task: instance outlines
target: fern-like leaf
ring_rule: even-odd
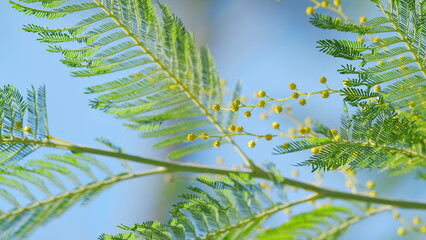
[[[62,53],[65,57],[62,62],[70,67],[82,69],[72,73],[76,77],[87,77],[131,70],[135,72],[122,78],[87,88],[87,93],[98,94],[97,98],[92,101],[91,105],[126,121],[126,125],[131,129],[142,131],[144,137],[167,137],[153,146],[158,147],[169,146],[185,142],[187,133],[225,133],[229,122],[234,122],[235,114],[231,112],[227,118],[220,112],[212,111],[213,104],[223,104],[224,101],[217,71],[208,48],[197,48],[193,35],[185,29],[180,19],[173,15],[167,6],[160,4],[161,20],[151,0],[87,1],[77,5],[68,5],[71,1],[54,1],[58,4],[45,6],[50,9],[37,9],[12,2],[15,8],[27,14],[53,19],[78,12],[80,17],[88,10],[95,13],[80,21],[75,26],[59,29],[54,29],[33,25],[29,25],[24,28],[26,31],[38,33],[40,41],[54,44],[49,47],[49,51]],[[201,143],[187,143],[188,147],[183,148],[171,153],[169,158],[177,158],[212,146],[211,142]],[[82,48],[70,49],[56,45],[56,43],[75,42],[81,44]],[[20,0],[27,3],[41,2],[36,0],[29,1]]]

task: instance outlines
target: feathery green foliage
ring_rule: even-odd
[[[35,150],[40,147],[37,142],[45,141],[49,138],[46,108],[45,90],[44,86],[39,88],[36,92],[34,87],[28,90],[27,99],[25,99],[17,89],[10,85],[6,85],[3,89],[0,89],[0,169],[6,169]]]
[[[141,224],[137,224],[132,227],[120,226],[122,229],[132,232],[127,234],[121,234],[113,236],[108,235],[104,235],[99,238],[103,240],[116,239],[153,239],[157,240],[164,239],[248,239],[257,228],[267,219],[273,214],[287,207],[287,204],[274,201],[267,190],[261,188],[259,184],[248,178],[248,175],[231,175],[226,178],[219,180],[203,177],[197,178],[197,181],[210,188],[213,192],[195,186],[189,187],[192,193],[181,196],[185,201],[174,204],[170,213],[172,219],[166,224],[158,222],[146,222]]]
[[[200,134],[204,132],[211,134],[224,133],[229,123],[235,120],[235,113],[224,116],[219,112],[212,110],[213,104],[223,104],[224,100],[218,74],[208,48],[197,48],[193,35],[184,28],[180,19],[173,15],[167,6],[160,4],[161,16],[156,13],[156,8],[152,1],[124,0],[89,1],[70,6],[71,1],[53,1],[25,0],[26,4],[42,2],[45,9],[38,9],[12,2],[14,8],[27,14],[50,19],[58,18],[75,13],[82,14],[87,10],[97,10],[94,14],[84,19],[73,26],[61,29],[52,29],[31,24],[26,26],[23,30],[38,33],[40,42],[50,43],[49,51],[64,54],[63,63],[70,67],[82,69],[72,72],[75,77],[90,77],[124,71],[125,77],[87,88],[87,93],[99,95],[91,104],[93,108],[100,109],[125,121],[128,128],[141,131],[143,137],[165,137],[153,146],[162,148],[185,142],[188,133]],[[189,143],[170,153],[169,157],[175,159],[213,146],[212,139],[198,143]],[[64,48],[58,43],[77,42],[82,48],[71,49]],[[134,71],[129,76],[125,69]]]

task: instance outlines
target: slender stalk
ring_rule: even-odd
[[[233,173],[249,173],[252,177],[265,179],[273,181],[273,176],[269,173],[262,170],[260,171],[234,171],[229,169],[197,164],[172,161],[160,160],[145,158],[133,155],[109,151],[95,148],[51,142],[46,142],[31,140],[13,139],[15,140],[1,140],[0,143],[7,142],[31,144],[54,148],[63,149],[78,152],[87,153],[127,160],[166,168],[169,172],[190,172],[195,173],[218,174],[226,175]],[[422,209],[426,210],[426,202],[419,202],[392,198],[384,197],[373,197],[361,194],[350,193],[344,192],[307,183],[288,178],[285,178],[281,183],[314,192],[321,196],[323,198],[333,198],[338,199],[359,201],[371,203],[389,205],[402,208],[413,209]]]

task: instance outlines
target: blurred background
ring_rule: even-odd
[[[290,95],[289,82],[295,82],[303,92],[307,92],[324,89],[318,79],[326,75],[331,88],[340,89],[343,78],[335,71],[346,62],[318,52],[316,41],[325,38],[356,39],[356,35],[349,35],[317,29],[309,24],[305,9],[312,4],[307,0],[288,0],[277,2],[273,0],[172,0],[159,2],[170,4],[172,11],[182,19],[188,29],[193,31],[200,45],[209,45],[222,78],[226,80],[231,90],[238,81],[243,81],[243,94],[251,99],[258,90],[265,90],[269,96],[278,98]],[[70,69],[60,63],[61,56],[45,52],[46,46],[36,41],[37,36],[20,30],[24,24],[37,23],[43,25],[45,21],[26,16],[11,9],[7,1],[0,1],[0,24],[2,31],[0,51],[3,55],[0,59],[1,85],[12,84],[23,91],[33,85],[46,85],[50,128],[52,135],[78,144],[102,147],[93,140],[97,137],[106,137],[125,149],[128,153],[157,158],[165,158],[167,151],[149,148],[152,141],[139,138],[138,133],[126,130],[120,121],[99,111],[90,109],[88,102],[91,97],[83,93],[85,88],[98,82],[113,79],[107,76],[103,79],[70,78]],[[96,239],[102,232],[111,234],[121,232],[116,226],[120,224],[130,225],[150,220],[166,221],[169,208],[188,183],[189,177],[184,175],[146,177],[121,183],[104,192],[86,206],[74,206],[62,216],[41,228],[32,235],[31,240],[64,239]],[[426,199],[425,186],[411,175],[395,177],[364,171],[359,174],[362,184],[369,179],[377,180],[377,188],[380,195],[422,200]],[[305,107],[294,103],[293,112],[298,119],[309,117],[324,123],[331,128],[338,128],[342,109],[342,98],[333,95],[326,100],[316,96],[311,98]],[[273,147],[283,143],[286,139],[275,139],[271,142],[259,141],[255,149],[246,148],[249,138],[236,139],[250,157],[260,164],[266,161],[274,162],[286,176],[290,176],[295,164],[308,158],[310,152],[276,156],[271,153]],[[387,212],[363,221],[352,227],[342,239],[397,239],[396,230],[401,224]],[[231,147],[224,146],[188,156],[185,160],[216,164],[217,157],[223,157],[227,166],[238,166],[242,163]],[[249,120],[240,118],[242,124],[250,131],[264,134],[271,130],[270,123],[277,120],[285,128],[293,127],[294,123],[282,116],[277,115],[260,121],[261,111],[257,110]],[[350,18],[356,20],[361,16],[373,17],[378,13],[373,4],[367,0],[357,1],[343,1],[343,7]],[[335,188],[344,189],[345,178],[340,173],[325,173],[324,185]],[[308,167],[299,168],[299,178],[305,181],[315,181],[315,176]],[[272,227],[286,220],[289,216],[279,213],[266,223]],[[415,215],[425,217],[425,213],[405,210],[401,214],[409,219]],[[33,154],[30,158],[40,158],[43,154],[55,151],[48,149],[42,149]],[[420,235],[410,234],[405,239],[420,239]],[[114,159],[105,159],[105,162],[113,165]],[[75,19],[67,19],[70,25],[75,24]],[[149,167],[134,165],[137,170]],[[325,9],[320,12],[334,15]],[[164,179],[173,182],[165,184]],[[65,26],[62,21],[58,26]]]

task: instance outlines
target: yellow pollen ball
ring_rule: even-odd
[[[264,90],[260,90],[257,94],[258,97],[265,97],[266,96],[266,92]]]
[[[412,220],[413,224],[415,225],[419,225],[421,223],[421,219],[418,217],[414,217]]]
[[[268,114],[264,112],[262,114],[261,112],[260,119],[263,120],[264,120],[268,118]]]
[[[363,24],[364,23],[368,20],[367,19],[365,16],[363,16],[359,18],[359,22]]]
[[[343,83],[344,86],[347,87],[349,86],[350,82],[350,80],[344,80]]]
[[[192,134],[188,134],[187,136],[187,140],[189,141],[193,141],[198,137],[196,135]]]
[[[357,41],[361,43],[364,43],[365,41],[365,39],[361,37],[362,38],[358,38]]]
[[[422,226],[420,229],[420,232],[426,234],[426,226]]]
[[[342,21],[341,18],[337,17],[333,19],[335,20],[334,21],[338,23]]]
[[[206,133],[202,133],[200,136],[201,139],[206,140],[208,138],[208,134]]]
[[[303,106],[306,105],[306,99],[301,99],[299,102],[299,104]]]
[[[228,131],[233,132],[236,130],[236,126],[235,125],[231,125],[228,127]]]
[[[345,186],[349,188],[354,186],[354,183],[351,181],[349,180],[345,182]]]
[[[275,112],[279,114],[280,113],[281,113],[283,109],[282,108],[281,106],[276,106],[274,109]]]
[[[295,170],[292,170],[291,174],[293,177],[297,177],[299,175],[299,171],[297,169],[293,169]]]
[[[218,104],[214,104],[212,107],[213,110],[215,111],[219,111],[220,109],[220,105]]]
[[[286,149],[290,147],[290,143],[287,142],[283,144],[282,147]]]
[[[271,134],[267,134],[266,136],[265,134],[265,140],[269,141],[272,140],[273,136]]]
[[[306,10],[306,14],[308,15],[312,15],[315,11],[316,10],[312,7],[307,7]]]
[[[312,118],[308,117],[306,117],[304,121],[306,125],[311,125],[312,123]]]
[[[393,212],[393,217],[397,219],[399,219],[401,217],[399,213],[397,212]]]
[[[331,129],[330,132],[331,132],[333,136],[337,136],[338,135],[338,131],[335,129]]]
[[[243,126],[237,126],[236,129],[236,131],[241,133],[241,132],[245,131],[244,130]]]
[[[324,76],[323,75],[320,79],[320,83],[324,83],[323,84],[327,82],[327,78]]]
[[[239,107],[234,105],[234,107],[233,105],[231,109],[233,112],[237,112],[239,109]]]
[[[375,85],[374,87],[374,91],[377,92],[381,91],[381,89],[380,85]]]
[[[274,129],[279,129],[280,128],[280,124],[278,122],[274,122],[273,121],[272,126]]]
[[[322,98],[328,98],[330,94],[329,93],[328,91],[323,91],[321,94]]]
[[[298,94],[300,93],[294,92],[291,94],[291,97],[294,99],[298,99],[300,95]]]
[[[233,105],[239,106],[241,102],[239,99],[235,99],[233,102]]]
[[[215,141],[214,144],[213,144],[215,148],[221,147],[219,146],[221,145],[220,141]]]
[[[373,40],[374,43],[378,43],[380,41],[380,37],[374,37]]]
[[[311,149],[312,154],[318,154],[320,152],[320,148],[316,147]]]
[[[290,83],[289,86],[290,90],[295,90],[297,87],[298,86],[294,83]]]
[[[407,232],[405,228],[401,227],[400,226],[397,230],[397,234],[402,236],[406,235]]]
[[[377,196],[377,192],[375,191],[371,191],[367,194],[372,197],[376,197]]]
[[[327,1],[322,1],[321,4],[321,6],[325,8],[328,7],[329,7],[329,2]]]
[[[244,115],[246,118],[250,118],[251,116],[251,112],[250,111],[246,111],[244,114]]]
[[[248,143],[248,147],[253,148],[256,146],[256,142],[252,140],[253,141],[249,141]]]
[[[341,6],[341,0],[334,0],[333,3],[335,6]]]
[[[294,128],[289,128],[288,131],[290,134],[295,134],[296,133],[296,129]]]
[[[264,108],[266,106],[266,102],[262,100],[258,102],[258,106],[261,108]]]
[[[375,182],[371,180],[367,181],[366,184],[367,188],[372,189],[375,187]]]
[[[225,86],[227,83],[227,81],[223,79],[220,80],[220,85],[223,86]]]
[[[23,130],[24,130],[24,132],[28,133],[32,132],[32,130],[30,126],[25,126]]]

